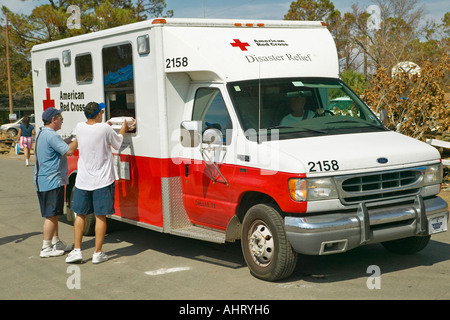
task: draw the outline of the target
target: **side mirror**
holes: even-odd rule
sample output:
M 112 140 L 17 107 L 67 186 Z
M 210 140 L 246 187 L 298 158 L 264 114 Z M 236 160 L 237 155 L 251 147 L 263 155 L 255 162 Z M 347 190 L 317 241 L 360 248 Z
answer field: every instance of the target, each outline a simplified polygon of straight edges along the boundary
M 386 125 L 387 124 L 388 116 L 388 111 L 385 109 L 383 109 L 380 111 L 379 118 L 383 125 Z
M 181 130 L 181 134 L 180 141 L 183 147 L 191 148 L 199 146 L 199 145 L 201 141 L 201 122 L 199 121 L 183 121 L 181 124 L 180 128 Z

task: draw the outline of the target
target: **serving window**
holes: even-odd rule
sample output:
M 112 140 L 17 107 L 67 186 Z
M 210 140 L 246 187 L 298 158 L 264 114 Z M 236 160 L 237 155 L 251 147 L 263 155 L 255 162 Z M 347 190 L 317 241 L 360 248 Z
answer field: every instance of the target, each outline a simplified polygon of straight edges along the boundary
M 106 119 L 123 116 L 135 118 L 135 107 L 134 76 L 132 50 L 132 45 L 128 43 L 119 44 L 105 47 L 102 49 L 103 67 L 103 72 L 105 101 L 107 106 L 106 111 Z

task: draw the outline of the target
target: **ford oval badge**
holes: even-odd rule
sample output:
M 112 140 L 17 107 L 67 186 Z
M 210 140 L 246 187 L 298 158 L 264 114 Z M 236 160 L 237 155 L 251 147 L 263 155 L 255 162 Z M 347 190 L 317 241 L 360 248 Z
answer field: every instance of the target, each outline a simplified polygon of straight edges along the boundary
M 378 163 L 383 164 L 387 163 L 388 161 L 388 159 L 383 157 L 379 158 L 377 160 Z

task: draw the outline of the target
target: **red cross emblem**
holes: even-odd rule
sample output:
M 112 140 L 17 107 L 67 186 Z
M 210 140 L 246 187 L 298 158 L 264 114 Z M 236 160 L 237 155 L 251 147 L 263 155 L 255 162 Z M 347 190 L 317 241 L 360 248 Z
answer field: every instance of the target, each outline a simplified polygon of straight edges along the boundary
M 55 106 L 55 100 L 50 99 L 50 88 L 47 88 L 46 91 L 46 100 L 43 100 L 43 109 L 44 111 L 49 108 L 52 107 L 54 108 Z
M 246 42 L 242 42 L 238 39 L 233 39 L 234 41 L 235 42 L 230 44 L 234 47 L 238 47 L 243 51 L 247 51 L 247 46 L 251 46 Z

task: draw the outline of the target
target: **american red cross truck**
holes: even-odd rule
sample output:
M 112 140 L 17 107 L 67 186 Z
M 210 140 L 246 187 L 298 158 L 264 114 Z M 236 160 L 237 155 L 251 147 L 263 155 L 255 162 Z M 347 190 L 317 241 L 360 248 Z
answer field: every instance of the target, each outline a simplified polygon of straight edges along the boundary
M 387 129 L 365 103 L 340 79 L 336 46 L 325 24 L 321 22 L 187 19 L 155 19 L 37 45 L 32 48 L 32 61 L 36 123 L 40 127 L 42 111 L 51 106 L 64 110 L 64 125 L 58 133 L 64 138 L 70 135 L 77 122 L 85 121 L 84 108 L 89 101 L 104 102 L 106 106 L 105 118 L 115 125 L 130 116 L 137 120 L 136 130 L 125 134 L 123 145 L 114 155 L 116 172 L 115 213 L 112 218 L 161 232 L 220 243 L 240 240 L 245 260 L 253 276 L 271 281 L 289 277 L 294 270 L 299 255 L 321 255 L 341 253 L 362 245 L 380 243 L 393 252 L 413 253 L 425 248 L 432 234 L 447 230 L 448 204 L 439 197 L 442 179 L 442 166 L 439 152 L 429 145 Z M 77 154 L 69 159 L 69 182 L 65 188 L 69 218 L 73 215 L 70 209 L 71 196 L 77 171 Z

